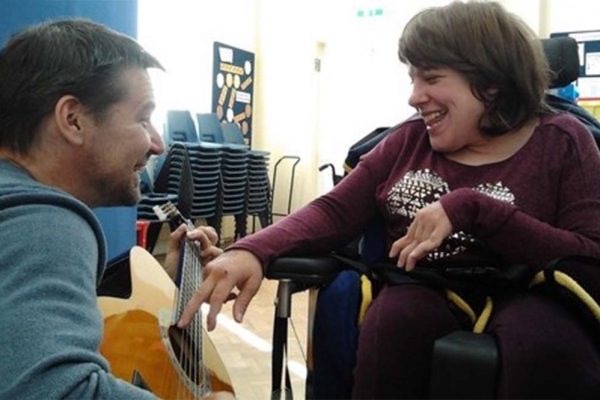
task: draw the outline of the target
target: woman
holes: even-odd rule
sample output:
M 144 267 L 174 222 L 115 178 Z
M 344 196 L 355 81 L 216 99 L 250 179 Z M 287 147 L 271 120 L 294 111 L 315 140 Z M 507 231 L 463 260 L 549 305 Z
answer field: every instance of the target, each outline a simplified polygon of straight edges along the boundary
M 210 301 L 209 325 L 234 284 L 242 289 L 233 313 L 238 320 L 258 286 L 259 269 L 268 267 L 270 260 L 292 250 L 306 254 L 333 249 L 358 233 L 378 212 L 384 217 L 390 257 L 397 257 L 397 266 L 409 271 L 435 261 L 493 257 L 505 264 L 522 263 L 537 271 L 554 258 L 573 254 L 600 257 L 600 156 L 589 132 L 569 115 L 552 113 L 542 101 L 550 75 L 538 38 L 520 19 L 493 2 L 456 2 L 447 6 L 428 9 L 414 16 L 404 30 L 399 45 L 399 59 L 408 66 L 413 88 L 409 102 L 421 115 L 401 125 L 359 163 L 357 168 L 329 193 L 276 224 L 235 244 L 207 267 L 209 275 L 182 323 L 200 301 Z M 498 397 L 569 397 L 600 392 L 600 355 L 589 332 L 557 301 L 539 294 L 527 292 L 498 296 L 486 331 L 496 337 L 501 363 L 497 386 Z M 433 341 L 464 326 L 450 308 L 442 292 L 423 285 L 385 286 L 369 309 L 361 329 L 353 394 L 357 398 L 414 398 L 426 396 Z

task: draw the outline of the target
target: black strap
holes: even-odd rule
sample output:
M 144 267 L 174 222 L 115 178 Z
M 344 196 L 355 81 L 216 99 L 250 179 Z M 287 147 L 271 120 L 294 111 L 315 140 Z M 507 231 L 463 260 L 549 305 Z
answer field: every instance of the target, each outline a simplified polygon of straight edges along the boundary
M 338 260 L 348 267 L 350 267 L 356 271 L 369 277 L 371 277 L 371 271 L 368 265 L 362 262 L 348 257 L 333 253 L 331 257 Z
M 432 272 L 428 270 L 425 274 L 419 273 L 408 273 L 403 269 L 396 267 L 393 263 L 387 262 L 377 263 L 370 265 L 360 261 L 337 254 L 332 254 L 331 257 L 336 259 L 357 272 L 366 276 L 370 279 L 375 280 L 394 285 L 407 284 L 431 284 L 433 276 L 433 283 L 437 283 L 441 286 L 446 283 L 445 279 L 439 282 L 439 274 L 433 274 L 432 278 L 428 275 Z

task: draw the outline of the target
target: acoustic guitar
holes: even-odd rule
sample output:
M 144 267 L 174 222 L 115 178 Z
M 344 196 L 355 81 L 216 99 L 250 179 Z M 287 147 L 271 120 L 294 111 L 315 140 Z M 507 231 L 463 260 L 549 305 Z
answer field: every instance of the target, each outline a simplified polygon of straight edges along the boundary
M 202 278 L 198 244 L 185 239 L 182 248 L 178 279 L 180 283 L 178 288 L 164 269 L 153 256 L 141 247 L 134 247 L 130 253 L 131 295 L 126 299 L 104 296 L 98 296 L 99 307 L 104 318 L 104 334 L 100 350 L 110 363 L 114 375 L 148 390 L 162 399 L 199 399 L 215 392 L 225 392 L 231 394 L 224 397 L 233 397 L 234 391 L 227 371 L 208 335 L 202 326 L 202 317 L 199 311 L 187 328 L 180 329 L 176 326 L 185 306 L 199 285 Z

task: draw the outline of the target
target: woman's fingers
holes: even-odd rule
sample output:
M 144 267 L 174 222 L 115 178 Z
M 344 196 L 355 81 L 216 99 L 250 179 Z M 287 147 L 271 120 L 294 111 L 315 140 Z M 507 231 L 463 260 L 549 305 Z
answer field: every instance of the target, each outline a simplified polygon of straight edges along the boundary
M 449 236 L 452 232 L 452 226 L 443 208 L 439 202 L 435 202 L 418 211 L 405 236 L 394 242 L 390 249 L 389 256 L 392 257 L 398 256 L 397 265 L 405 268 L 409 271 L 413 269 L 416 265 L 417 261 L 425 257 L 440 246 L 445 238 Z

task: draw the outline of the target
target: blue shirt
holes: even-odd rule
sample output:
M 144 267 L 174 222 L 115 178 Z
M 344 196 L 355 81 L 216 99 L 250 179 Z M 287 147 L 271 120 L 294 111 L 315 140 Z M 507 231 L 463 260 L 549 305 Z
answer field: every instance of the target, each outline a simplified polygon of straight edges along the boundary
M 130 399 L 155 398 L 152 394 L 114 377 L 106 359 L 97 351 L 102 337 L 103 320 L 97 306 L 96 286 L 100 279 L 106 260 L 105 240 L 97 219 L 88 207 L 67 193 L 41 184 L 28 175 L 25 171 L 0 159 L 0 399 L 55 399 L 62 398 L 85 399 Z

